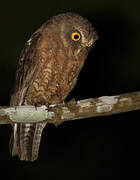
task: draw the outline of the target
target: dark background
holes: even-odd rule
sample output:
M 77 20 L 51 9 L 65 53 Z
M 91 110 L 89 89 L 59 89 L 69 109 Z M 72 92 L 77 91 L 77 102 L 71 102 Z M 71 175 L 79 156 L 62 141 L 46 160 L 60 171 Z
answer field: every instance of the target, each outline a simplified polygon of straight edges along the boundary
M 71 11 L 78 13 L 87 18 L 92 22 L 97 29 L 100 37 L 92 51 L 89 55 L 87 60 L 80 74 L 77 85 L 68 98 L 82 99 L 92 97 L 97 97 L 107 95 L 114 95 L 122 93 L 131 92 L 140 90 L 140 55 L 139 51 L 140 35 L 140 4 L 138 0 L 101 0 L 97 1 L 89 0 L 73 0 L 69 1 L 63 0 L 58 1 L 50 0 L 11 1 L 8 1 L 2 1 L 0 5 L 0 97 L 0 106 L 9 105 L 10 91 L 13 85 L 14 77 L 18 58 L 25 42 L 35 30 L 51 16 L 59 13 Z M 86 119 L 64 123 L 57 127 L 48 124 L 43 133 L 38 161 L 32 163 L 26 162 L 21 162 L 16 158 L 10 156 L 8 147 L 10 137 L 11 129 L 10 125 L 4 125 L 0 127 L 0 155 L 1 177 L 4 173 L 4 178 L 19 179 L 66 179 L 70 180 L 87 179 L 102 179 L 106 177 L 113 179 L 135 178 L 140 177 L 139 172 L 139 141 L 140 137 L 139 132 L 139 120 L 140 112 L 137 111 L 110 116 Z

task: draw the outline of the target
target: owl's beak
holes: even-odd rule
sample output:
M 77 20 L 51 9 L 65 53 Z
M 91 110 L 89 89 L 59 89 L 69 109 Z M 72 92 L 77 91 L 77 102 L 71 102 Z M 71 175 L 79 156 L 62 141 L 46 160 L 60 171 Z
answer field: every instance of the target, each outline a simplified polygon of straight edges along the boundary
M 93 43 L 92 41 L 88 43 L 87 46 L 90 47 L 94 44 Z
M 86 46 L 90 48 L 90 47 L 94 45 L 94 42 L 92 38 L 89 42 L 87 42 Z
M 96 34 L 98 33 L 94 33 L 92 38 L 91 38 L 89 42 L 87 42 L 86 46 L 87 44 L 87 47 L 91 48 L 89 47 L 94 46 L 95 41 L 98 40 L 99 36 Z

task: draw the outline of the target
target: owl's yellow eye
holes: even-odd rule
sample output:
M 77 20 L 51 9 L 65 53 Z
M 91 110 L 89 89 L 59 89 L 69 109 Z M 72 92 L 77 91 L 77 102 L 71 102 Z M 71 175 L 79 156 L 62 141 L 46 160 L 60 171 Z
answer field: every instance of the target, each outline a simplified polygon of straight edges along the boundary
M 73 33 L 72 34 L 72 40 L 77 41 L 79 41 L 81 37 L 79 33 L 75 32 Z

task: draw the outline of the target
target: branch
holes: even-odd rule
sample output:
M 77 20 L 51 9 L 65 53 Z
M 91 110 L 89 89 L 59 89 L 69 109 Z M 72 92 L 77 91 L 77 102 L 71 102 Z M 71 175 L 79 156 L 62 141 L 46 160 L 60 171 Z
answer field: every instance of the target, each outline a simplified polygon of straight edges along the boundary
M 140 92 L 133 92 L 135 93 L 130 93 L 122 94 L 114 96 L 105 96 L 97 98 L 93 98 L 82 100 L 75 102 L 70 102 L 66 104 L 52 105 L 50 105 L 48 109 L 46 106 L 37 107 L 36 109 L 34 106 L 28 106 L 8 107 L 0 107 L 0 124 L 19 123 L 28 123 L 45 122 L 52 123 L 56 125 L 61 123 L 65 121 L 67 121 L 86 118 L 93 117 L 109 115 L 125 112 L 131 111 L 138 110 L 140 109 Z

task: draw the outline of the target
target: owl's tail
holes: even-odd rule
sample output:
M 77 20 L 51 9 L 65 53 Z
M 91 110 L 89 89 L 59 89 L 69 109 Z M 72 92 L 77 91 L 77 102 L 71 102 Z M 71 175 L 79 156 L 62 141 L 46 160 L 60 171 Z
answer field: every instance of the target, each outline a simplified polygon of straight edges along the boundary
M 33 161 L 37 159 L 39 150 L 40 143 L 42 131 L 46 124 L 46 123 L 26 123 L 22 123 L 18 124 L 16 123 L 14 125 L 14 129 L 12 137 L 11 135 L 10 147 L 12 156 L 13 156 L 17 155 L 20 159 L 21 160 L 29 161 Z

